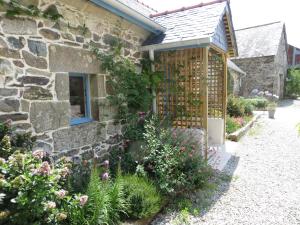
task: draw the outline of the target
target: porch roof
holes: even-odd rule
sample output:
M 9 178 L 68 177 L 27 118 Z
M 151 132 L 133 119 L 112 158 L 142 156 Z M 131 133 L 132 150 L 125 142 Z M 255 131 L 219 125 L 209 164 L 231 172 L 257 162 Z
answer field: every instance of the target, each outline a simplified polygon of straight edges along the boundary
M 246 75 L 246 72 L 245 72 L 237 66 L 234 62 L 229 59 L 227 59 L 227 62 L 228 68 L 232 69 L 232 70 L 237 72 L 243 75 Z
M 166 46 L 170 46 L 170 48 L 183 47 L 190 45 L 204 45 L 213 44 L 227 52 L 231 52 L 231 55 L 237 55 L 237 50 L 229 3 L 227 0 L 220 0 L 207 3 L 202 3 L 198 5 L 172 11 L 168 11 L 150 16 L 154 21 L 167 28 L 166 32 L 159 35 L 152 35 L 143 45 L 142 50 L 152 49 L 159 46 L 163 48 Z

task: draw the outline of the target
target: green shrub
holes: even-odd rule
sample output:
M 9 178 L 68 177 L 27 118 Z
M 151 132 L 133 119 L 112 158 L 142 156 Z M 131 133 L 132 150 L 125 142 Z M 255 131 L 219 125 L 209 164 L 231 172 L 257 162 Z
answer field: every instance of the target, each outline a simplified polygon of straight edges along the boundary
M 226 132 L 230 134 L 236 131 L 242 127 L 240 123 L 234 118 L 228 116 L 226 120 Z
M 267 108 L 268 104 L 268 100 L 264 98 L 253 98 L 249 99 L 245 99 L 252 104 L 255 109 L 260 110 L 265 110 Z
M 144 168 L 149 177 L 153 178 L 162 192 L 168 194 L 177 194 L 175 193 L 191 190 L 201 187 L 206 183 L 210 174 L 210 170 L 206 162 L 202 157 L 200 153 L 200 147 L 194 139 L 175 132 L 172 132 L 171 129 L 161 127 L 158 118 L 153 118 L 145 124 L 146 131 L 144 135 L 145 143 L 143 155 L 145 155 L 143 163 Z
M 245 115 L 245 106 L 242 100 L 238 98 L 233 96 L 229 96 L 228 98 L 227 107 L 227 114 L 232 117 L 241 117 Z
M 243 103 L 245 115 L 253 115 L 254 106 L 253 105 L 248 99 L 241 99 L 242 104 L 241 102 L 242 105 Z
M 158 213 L 161 207 L 162 202 L 162 198 L 159 192 L 154 184 L 150 182 L 147 178 L 136 176 L 138 175 L 125 175 L 121 178 L 124 185 L 124 190 L 127 202 L 128 202 L 129 206 L 126 213 L 129 218 L 133 219 L 137 219 L 148 218 Z
M 66 220 L 67 216 L 64 210 L 64 205 L 62 204 L 63 198 L 68 198 L 70 202 L 74 200 L 71 196 L 67 196 L 67 192 L 63 189 L 65 185 L 66 179 L 69 172 L 70 163 L 64 159 L 61 160 L 54 165 L 47 161 L 46 153 L 41 150 L 37 150 L 32 153 L 29 148 L 32 146 L 25 143 L 31 143 L 30 135 L 17 135 L 12 132 L 9 126 L 5 124 L 1 124 L 1 145 L 0 154 L 2 158 L 0 158 L 0 185 L 2 196 L 2 203 L 0 206 L 0 218 L 1 224 L 29 225 L 30 224 L 59 224 L 62 220 Z M 18 137 L 16 142 L 11 141 L 14 137 Z M 23 148 L 19 146 L 24 146 Z
M 298 68 L 296 69 L 289 69 L 288 72 L 287 80 L 286 85 L 286 95 L 290 97 L 295 97 L 300 96 L 300 69 Z
M 132 157 L 130 153 L 128 148 L 121 149 L 117 147 L 118 148 L 113 148 L 110 152 L 109 160 L 110 164 L 110 172 L 112 177 L 116 177 L 118 172 L 119 166 L 120 164 L 122 172 L 127 173 L 135 173 L 136 168 L 137 164 Z

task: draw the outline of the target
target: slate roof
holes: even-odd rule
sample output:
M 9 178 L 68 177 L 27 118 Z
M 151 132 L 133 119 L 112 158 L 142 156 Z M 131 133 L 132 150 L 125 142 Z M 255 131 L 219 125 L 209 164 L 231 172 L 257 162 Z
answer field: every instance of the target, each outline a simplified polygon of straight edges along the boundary
M 157 11 L 149 6 L 140 1 L 136 0 L 116 0 L 118 1 L 129 7 L 134 10 L 147 17 L 148 17 L 152 14 L 157 13 Z
M 158 16 L 153 15 L 153 20 L 168 29 L 163 35 L 153 37 L 147 40 L 143 45 L 161 44 L 196 39 L 204 38 L 208 37 L 212 37 L 226 9 L 227 5 L 227 1 L 223 1 L 208 5 L 205 5 L 201 7 L 197 7 L 186 10 L 179 11 L 170 13 L 166 13 L 158 14 Z
M 249 58 L 256 57 L 269 56 L 276 55 L 279 47 L 281 37 L 284 27 L 284 23 L 280 22 L 276 22 L 272 23 L 266 24 L 247 28 L 240 29 L 235 31 L 238 48 L 239 54 L 239 58 Z

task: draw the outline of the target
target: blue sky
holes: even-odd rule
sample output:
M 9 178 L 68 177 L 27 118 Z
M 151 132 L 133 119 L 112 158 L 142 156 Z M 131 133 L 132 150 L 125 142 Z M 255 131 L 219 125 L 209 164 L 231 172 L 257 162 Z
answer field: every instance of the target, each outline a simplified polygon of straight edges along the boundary
M 300 10 L 300 0 L 231 0 L 231 6 L 234 25 L 236 29 L 268 23 L 277 21 L 281 21 L 285 22 L 287 31 L 287 36 L 289 44 L 295 45 L 300 48 L 300 22 L 299 17 L 300 13 L 296 11 Z M 170 10 L 179 8 L 184 6 L 188 6 L 198 4 L 202 2 L 208 2 L 212 0 L 166 0 L 140 0 L 161 12 L 166 10 Z

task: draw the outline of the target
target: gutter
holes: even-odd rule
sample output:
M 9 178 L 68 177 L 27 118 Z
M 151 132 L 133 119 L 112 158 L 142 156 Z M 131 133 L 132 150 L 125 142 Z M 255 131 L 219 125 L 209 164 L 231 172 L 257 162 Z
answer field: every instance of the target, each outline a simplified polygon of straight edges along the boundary
M 151 51 L 149 50 L 156 51 L 163 51 L 176 49 L 185 48 L 204 47 L 210 44 L 212 40 L 211 41 L 211 37 L 207 37 L 205 38 L 195 39 L 191 40 L 181 41 L 167 43 L 161 44 L 157 44 L 144 46 L 140 47 L 139 51 Z
M 96 5 L 106 9 L 111 12 L 121 17 L 122 17 L 132 23 L 149 31 L 155 34 L 160 34 L 165 32 L 167 30 L 164 27 L 147 17 L 138 12 L 122 3 L 117 0 L 89 0 Z

